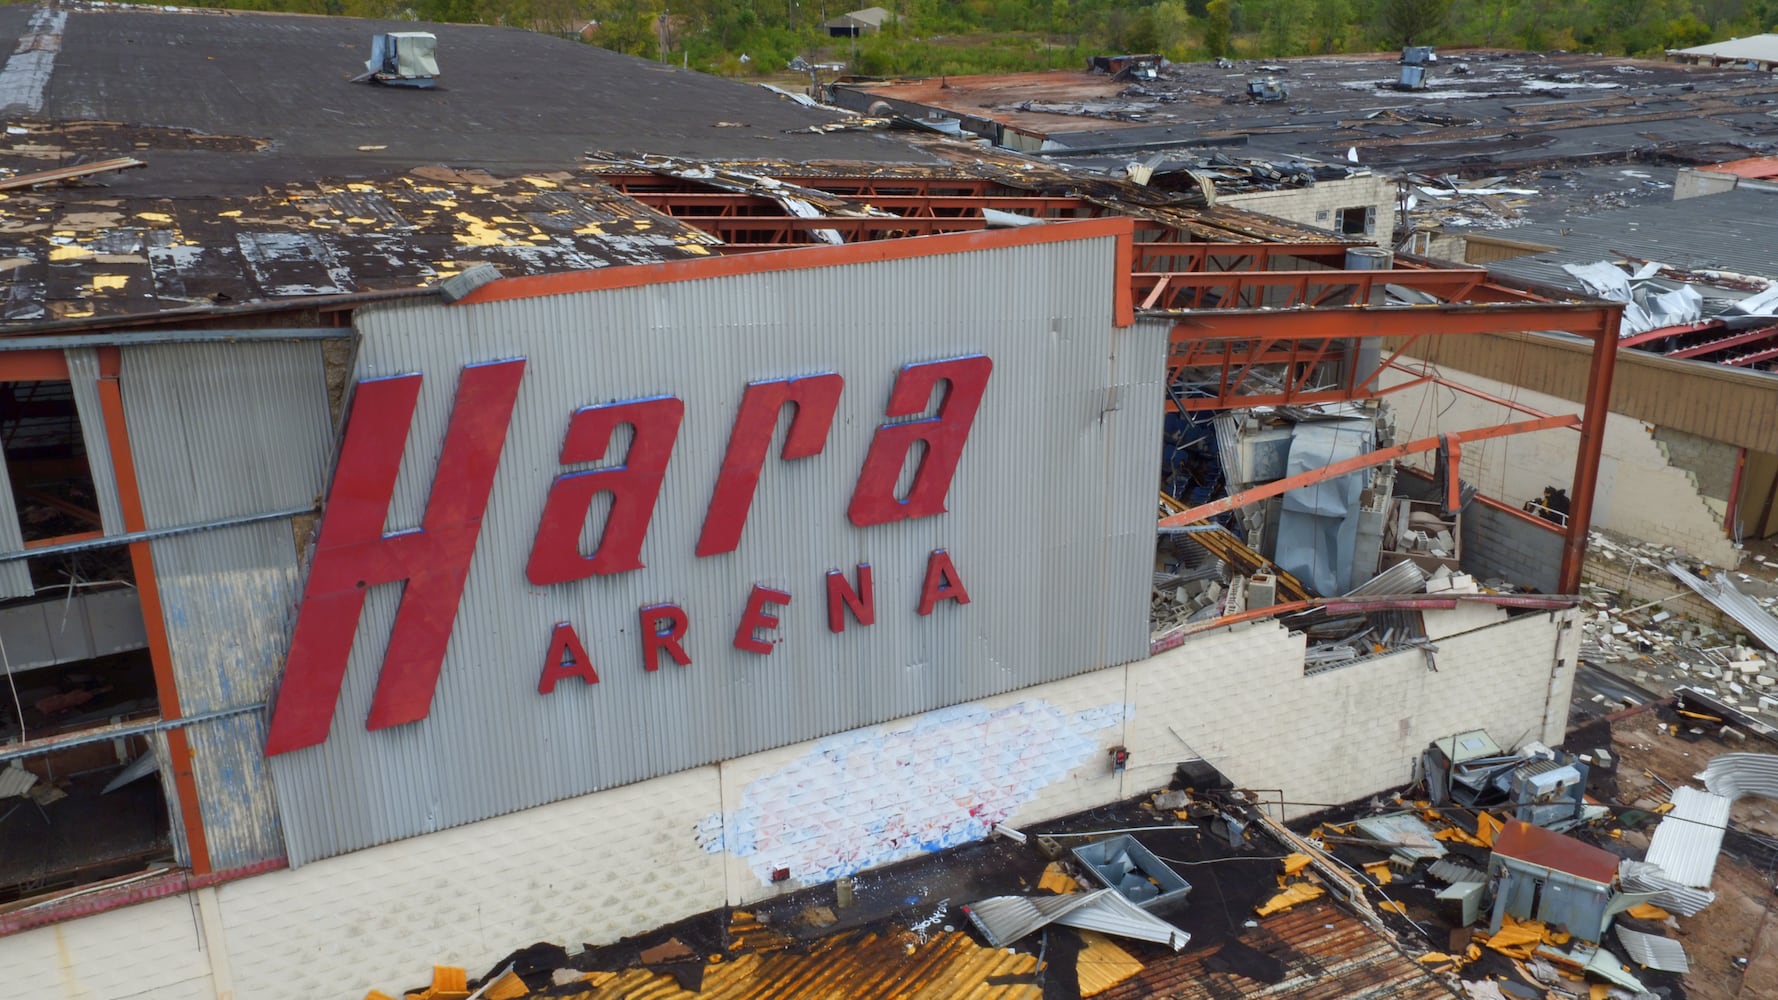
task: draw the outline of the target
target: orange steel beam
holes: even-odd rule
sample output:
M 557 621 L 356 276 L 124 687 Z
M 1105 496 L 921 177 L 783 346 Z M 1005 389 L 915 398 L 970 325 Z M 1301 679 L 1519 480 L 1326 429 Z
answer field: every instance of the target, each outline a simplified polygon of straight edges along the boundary
M 1431 382 L 1450 389 L 1467 394 L 1510 410 L 1538 417 L 1550 416 L 1550 414 L 1505 398 L 1484 392 L 1451 380 L 1393 362 L 1388 362 L 1389 367 L 1417 377 L 1410 385 Z
M 1582 427 L 1571 489 L 1572 493 L 1559 586 L 1565 593 L 1578 593 L 1598 479 L 1598 471 L 1616 362 L 1622 311 L 1621 304 L 1602 307 L 1604 325 L 1590 333 L 1593 340 L 1587 393 L 1584 403 L 1585 422 Z
M 1262 485 L 1177 513 L 1159 521 L 1159 528 L 1181 526 L 1279 495 L 1294 489 L 1311 485 L 1413 454 L 1425 452 L 1444 446 L 1455 449 L 1466 441 L 1475 441 L 1560 427 L 1578 426 L 1582 421 L 1576 415 L 1561 415 L 1434 436 L 1366 453 L 1304 473 Z
M 1218 292 L 1216 305 L 1226 307 L 1232 297 L 1239 308 L 1266 305 L 1285 308 L 1306 304 L 1320 305 L 1333 295 L 1345 293 L 1358 302 L 1368 302 L 1373 291 L 1389 284 L 1415 289 L 1452 301 L 1463 300 L 1484 282 L 1487 272 L 1480 269 L 1428 269 L 1351 271 L 1331 269 L 1306 270 L 1201 272 L 1137 272 L 1130 277 L 1149 309 L 1204 308 L 1210 292 Z M 1254 292 L 1275 288 L 1287 288 L 1291 291 L 1283 303 L 1250 301 Z M 1311 296 L 1309 289 L 1320 289 L 1319 302 Z M 1163 297 L 1162 290 L 1174 293 Z

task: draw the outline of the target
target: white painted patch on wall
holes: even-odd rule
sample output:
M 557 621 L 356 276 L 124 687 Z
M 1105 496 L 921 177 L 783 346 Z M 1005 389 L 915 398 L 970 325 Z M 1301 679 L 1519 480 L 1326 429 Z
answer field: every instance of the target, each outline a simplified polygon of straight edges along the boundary
M 1094 733 L 1123 724 L 1134 708 L 1117 702 L 1071 714 L 1043 700 L 1031 700 L 996 709 L 969 704 L 936 711 L 897 725 L 863 729 L 820 740 L 793 762 L 744 786 L 738 808 L 727 815 L 708 815 L 696 828 L 700 844 L 711 854 L 726 850 L 746 860 L 761 884 L 770 884 L 774 871 L 786 869 L 800 883 L 824 882 L 863 870 L 984 838 L 1043 789 L 1101 753 Z
M 29 20 L 27 33 L 20 38 L 17 48 L 0 70 L 0 113 L 38 114 L 43 110 L 43 94 L 53 70 L 55 57 L 59 53 L 67 16 L 64 12 L 46 6 L 38 9 Z

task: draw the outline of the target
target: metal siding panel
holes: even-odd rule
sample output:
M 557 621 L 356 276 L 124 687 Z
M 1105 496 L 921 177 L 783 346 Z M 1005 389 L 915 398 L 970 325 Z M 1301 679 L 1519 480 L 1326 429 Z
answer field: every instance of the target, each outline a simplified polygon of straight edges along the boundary
M 224 871 L 283 856 L 284 848 L 277 808 L 262 750 L 267 736 L 264 711 L 253 711 L 192 724 L 186 730 L 210 862 L 215 870 Z
M 103 530 L 106 535 L 125 533 L 126 529 L 121 511 L 107 429 L 97 389 L 100 375 L 97 349 L 83 348 L 63 351 L 69 371 L 72 393 L 75 400 Z
M 333 441 L 320 343 L 277 343 L 160 345 L 123 349 L 120 382 L 147 527 L 151 529 L 291 508 L 315 501 L 322 490 Z
M 287 519 L 234 526 L 150 541 L 181 708 L 185 715 L 196 715 L 261 703 L 269 698 L 284 659 L 290 611 L 297 599 L 298 563 L 291 526 Z
M 1151 323 L 1113 337 L 1110 238 L 838 267 L 746 275 L 470 306 L 361 310 L 358 379 L 419 371 L 426 375 L 386 528 L 419 524 L 461 365 L 524 356 L 529 361 L 429 719 L 374 733 L 363 728 L 400 588 L 380 585 L 368 595 L 328 743 L 271 759 L 293 864 L 1144 657 L 1165 326 Z M 525 580 L 524 567 L 573 407 L 653 395 L 678 395 L 687 411 L 642 554 L 645 571 L 538 589 Z M 942 516 L 855 529 L 845 508 L 897 371 L 905 364 L 987 352 L 996 365 Z M 745 381 L 837 370 L 848 381 L 824 452 L 792 463 L 768 458 L 739 550 L 701 560 L 692 554 Z M 640 670 L 637 608 L 664 600 L 688 609 L 693 666 Z M 825 628 L 824 570 L 873 564 L 878 625 L 834 635 Z M 728 645 L 753 582 L 792 592 L 770 660 L 735 651 Z M 572 622 L 600 672 L 596 687 L 568 681 L 545 699 L 535 691 L 552 623 Z M 913 613 L 929 552 L 950 550 L 973 602 L 920 618 Z M 1108 387 L 1122 383 L 1116 408 L 1107 412 Z
M 297 599 L 298 565 L 290 521 L 281 520 L 229 527 L 150 541 L 181 709 L 190 716 L 265 703 L 284 661 L 290 611 Z M 264 709 L 193 724 L 187 730 L 201 815 L 212 863 L 219 871 L 283 855 L 283 837 L 263 753 L 266 735 Z
M 1686 786 L 1675 788 L 1670 798 L 1675 808 L 1663 818 L 1650 840 L 1645 860 L 1659 866 L 1668 878 L 1690 887 L 1709 888 L 1729 818 L 1731 799 Z
M 21 526 L 12 490 L 10 486 L 0 490 L 0 552 L 16 552 L 24 548 Z M 0 600 L 33 596 L 35 592 L 26 560 L 21 559 L 0 563 Z M 0 484 L 10 484 L 11 480 L 7 472 L 4 454 L 0 452 Z

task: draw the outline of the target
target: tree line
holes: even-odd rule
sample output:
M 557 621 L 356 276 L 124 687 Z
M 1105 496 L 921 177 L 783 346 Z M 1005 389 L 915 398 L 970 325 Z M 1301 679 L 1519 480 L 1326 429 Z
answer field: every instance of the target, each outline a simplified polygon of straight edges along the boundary
M 791 62 L 846 63 L 848 72 L 864 75 L 943 75 L 1081 66 L 1088 55 L 1115 52 L 1157 53 L 1177 62 L 1215 58 L 1262 58 L 1392 49 L 1410 43 L 1657 56 L 1664 50 L 1778 29 L 1778 0 L 850 0 L 475 0 L 222 0 L 221 7 L 414 20 L 499 24 L 570 36 L 611 49 L 731 76 L 784 74 Z M 872 4 L 890 9 L 897 17 L 879 32 L 856 38 L 833 38 L 821 25 L 830 18 Z

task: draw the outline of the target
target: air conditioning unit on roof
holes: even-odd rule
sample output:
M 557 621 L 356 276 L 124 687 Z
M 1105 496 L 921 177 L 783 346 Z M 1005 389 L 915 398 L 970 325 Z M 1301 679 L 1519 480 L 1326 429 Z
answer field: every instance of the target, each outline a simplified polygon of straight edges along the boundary
M 373 35 L 372 52 L 366 63 L 367 72 L 355 78 L 353 82 L 369 82 L 420 88 L 434 88 L 439 71 L 436 61 L 437 40 L 433 34 L 425 32 L 399 32 Z

